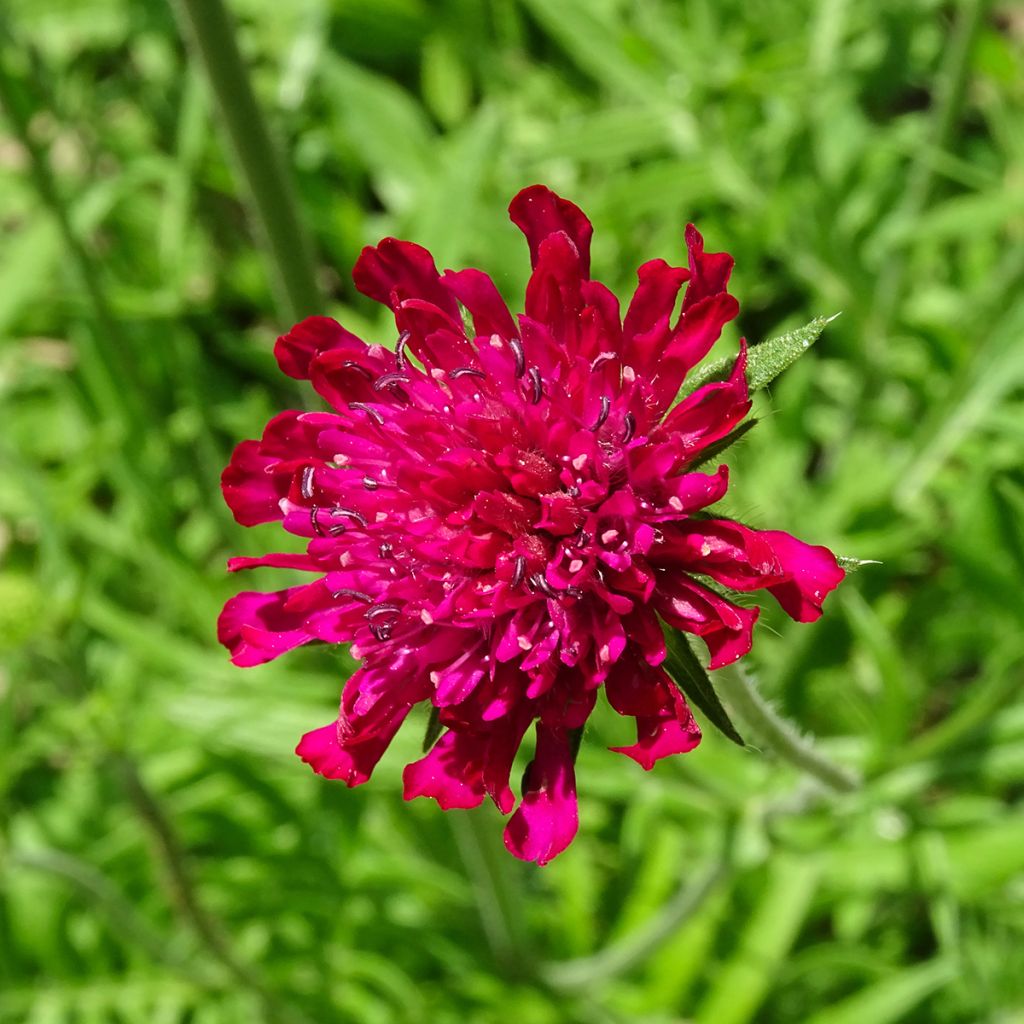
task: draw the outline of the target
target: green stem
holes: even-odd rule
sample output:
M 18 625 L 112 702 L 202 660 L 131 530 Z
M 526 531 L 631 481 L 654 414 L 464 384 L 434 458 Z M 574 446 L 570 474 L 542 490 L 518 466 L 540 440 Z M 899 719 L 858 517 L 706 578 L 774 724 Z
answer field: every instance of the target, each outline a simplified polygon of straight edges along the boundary
M 779 757 L 833 790 L 848 792 L 858 789 L 860 782 L 855 774 L 831 761 L 818 751 L 809 738 L 800 734 L 796 727 L 779 715 L 761 695 L 752 677 L 740 663 L 714 670 L 713 680 L 720 695 L 736 712 L 765 745 Z
M 285 165 L 276 149 L 252 89 L 248 73 L 238 48 L 232 20 L 222 0 L 175 0 L 174 5 L 182 30 L 205 71 L 223 123 L 238 172 L 248 194 L 256 232 L 266 258 L 280 313 L 290 323 L 323 310 L 310 244 L 302 226 L 294 193 Z
M 521 978 L 531 973 L 531 958 L 527 951 L 524 922 L 521 915 L 522 899 L 517 893 L 512 871 L 515 865 L 509 863 L 510 858 L 497 841 L 493 818 L 482 809 L 474 809 L 467 812 L 448 815 L 457 843 L 475 892 L 477 907 L 486 938 L 495 960 L 507 978 Z
M 553 987 L 566 990 L 583 989 L 600 984 L 626 972 L 645 961 L 703 907 L 707 900 L 731 871 L 735 821 L 726 824 L 723 852 L 716 856 L 705 872 L 693 882 L 688 876 L 676 893 L 650 921 L 620 941 L 590 956 L 548 965 L 543 968 L 543 977 Z
M 296 1008 L 284 1004 L 266 986 L 256 972 L 238 958 L 220 924 L 205 908 L 201 902 L 188 865 L 185 851 L 170 819 L 142 778 L 134 761 L 124 754 L 113 756 L 113 764 L 129 801 L 150 834 L 166 875 L 173 899 L 182 917 L 191 927 L 209 954 L 260 1001 L 268 1018 L 290 1024 L 312 1024 L 309 1018 Z

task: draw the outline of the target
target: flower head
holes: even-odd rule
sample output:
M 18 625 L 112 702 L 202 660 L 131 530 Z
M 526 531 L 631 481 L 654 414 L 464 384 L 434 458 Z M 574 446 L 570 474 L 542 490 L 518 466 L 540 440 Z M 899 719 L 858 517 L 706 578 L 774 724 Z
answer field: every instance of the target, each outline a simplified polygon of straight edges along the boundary
M 353 273 L 356 287 L 394 312 L 398 334 L 394 348 L 365 343 L 330 318 L 308 318 L 278 340 L 275 353 L 285 374 L 310 381 L 332 412 L 284 412 L 270 422 L 261 439 L 240 443 L 223 477 L 223 493 L 240 524 L 276 521 L 308 542 L 306 553 L 232 559 L 231 570 L 261 565 L 309 570 L 315 581 L 274 593 L 243 592 L 226 603 L 218 633 L 237 665 L 257 665 L 307 642 L 350 643 L 363 664 L 344 686 L 338 719 L 303 736 L 296 752 L 320 774 L 354 786 L 365 782 L 414 704 L 431 702 L 445 731 L 425 756 L 404 769 L 405 797 L 429 796 L 446 809 L 473 807 L 489 796 L 505 815 L 516 805 L 509 774 L 519 746 L 533 725 L 536 748 L 504 840 L 512 854 L 544 864 L 567 847 L 577 830 L 573 747 L 602 687 L 615 712 L 636 719 L 636 743 L 616 748 L 649 770 L 659 758 L 695 748 L 701 734 L 682 694 L 662 667 L 666 652 L 661 622 L 702 638 L 715 669 L 748 653 L 758 609 L 739 605 L 724 593 L 765 589 L 798 621 L 812 621 L 843 574 L 829 550 L 703 512 L 726 494 L 729 470 L 699 471 L 702 454 L 736 428 L 750 409 L 743 344 L 729 379 L 705 385 L 674 405 L 686 373 L 706 355 L 739 306 L 726 289 L 733 262 L 727 254 L 706 253 L 697 230 L 686 228 L 687 268 L 648 261 L 623 318 L 616 296 L 589 275 L 590 223 L 576 206 L 538 185 L 516 195 L 509 213 L 528 241 L 533 269 L 522 314 L 513 318 L 490 277 L 475 268 L 439 274 L 427 250 L 390 237 L 363 251 Z

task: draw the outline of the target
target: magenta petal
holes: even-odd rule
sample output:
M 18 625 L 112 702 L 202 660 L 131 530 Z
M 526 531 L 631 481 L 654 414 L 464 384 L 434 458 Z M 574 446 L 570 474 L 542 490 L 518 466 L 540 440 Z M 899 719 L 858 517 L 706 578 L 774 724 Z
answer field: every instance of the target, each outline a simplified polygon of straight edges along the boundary
M 631 745 L 609 748 L 633 759 L 646 770 L 651 770 L 656 762 L 664 757 L 692 751 L 701 741 L 701 732 L 685 700 L 673 684 L 666 681 L 660 689 L 659 694 L 663 702 L 657 712 L 651 715 L 640 715 L 636 716 L 637 742 Z
M 791 618 L 800 622 L 813 622 L 821 616 L 823 600 L 835 589 L 845 576 L 834 555 L 826 547 L 809 545 L 782 531 L 761 531 L 760 535 L 771 547 L 788 579 L 767 588 Z
M 523 795 L 519 806 L 506 827 L 504 837 L 506 848 L 518 858 L 544 865 L 565 849 L 578 831 L 578 813 L 573 762 L 567 734 L 538 724 L 536 754 L 526 771 Z
M 420 796 L 435 798 L 442 809 L 466 809 L 478 806 L 486 796 L 483 781 L 483 741 L 478 738 L 450 730 L 440 737 L 425 757 L 406 766 L 403 773 L 404 799 L 410 800 Z
M 250 526 L 281 519 L 280 501 L 288 492 L 290 481 L 266 472 L 281 460 L 262 454 L 260 442 L 249 439 L 236 446 L 229 464 L 222 473 L 221 484 L 224 497 L 235 518 L 241 525 Z
M 705 253 L 703 238 L 693 224 L 688 224 L 685 233 L 690 269 L 690 278 L 684 298 L 683 307 L 684 313 L 706 298 L 724 292 L 727 286 L 734 263 L 733 259 L 728 253 Z
M 542 185 L 534 185 L 520 191 L 513 199 L 509 207 L 509 217 L 525 235 L 529 245 L 532 265 L 537 266 L 541 245 L 550 235 L 563 231 L 572 242 L 579 256 L 582 277 L 588 277 L 590 264 L 590 243 L 593 231 L 591 223 L 578 207 Z
M 228 600 L 218 620 L 217 631 L 219 642 L 229 649 L 233 664 L 249 667 L 267 662 L 296 647 L 313 639 L 302 625 L 306 615 L 288 610 L 288 602 L 301 592 L 306 591 L 307 587 L 297 587 L 287 590 L 270 593 L 242 592 Z
M 367 781 L 391 739 L 376 738 L 363 744 L 343 744 L 340 737 L 339 723 L 335 722 L 304 735 L 295 749 L 296 754 L 318 774 L 326 778 L 345 782 L 351 788 Z

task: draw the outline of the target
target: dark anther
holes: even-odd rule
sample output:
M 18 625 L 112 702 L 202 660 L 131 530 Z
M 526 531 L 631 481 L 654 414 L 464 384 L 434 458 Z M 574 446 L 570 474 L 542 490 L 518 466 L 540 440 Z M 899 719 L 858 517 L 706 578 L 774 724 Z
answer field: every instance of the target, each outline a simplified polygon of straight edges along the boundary
M 365 489 L 372 491 L 378 490 L 379 482 L 370 476 L 364 476 L 362 483 Z
M 522 377 L 526 369 L 524 349 L 520 340 L 515 337 L 509 340 L 509 345 L 512 350 L 515 360 L 515 374 L 516 378 Z
M 393 545 L 387 542 L 380 544 L 379 551 L 379 557 L 384 558 L 391 558 L 393 551 Z
M 398 613 L 400 610 L 399 606 L 391 603 L 383 603 L 374 606 L 367 610 L 365 616 L 368 621 L 372 621 L 383 614 L 392 613 Z
M 610 410 L 610 398 L 605 395 L 601 395 L 601 409 L 596 421 L 590 429 L 595 432 L 600 429 L 607 420 Z
M 580 496 L 581 492 L 580 487 L 574 485 L 567 489 L 567 494 L 571 497 L 576 498 Z
M 341 588 L 336 591 L 332 592 L 332 597 L 336 599 L 343 597 L 348 597 L 354 600 L 367 604 L 372 604 L 373 598 L 364 592 L 348 588 Z
M 539 369 L 535 366 L 531 366 L 528 371 L 532 387 L 532 395 L 531 400 L 534 405 L 538 404 L 543 396 L 542 379 Z
M 368 626 L 375 638 L 380 642 L 384 642 L 391 639 L 392 625 L 389 621 L 382 623 L 372 623 Z
M 591 372 L 595 371 L 606 362 L 611 361 L 617 358 L 615 354 L 610 352 L 604 352 L 595 357 L 591 364 Z
M 384 421 L 383 415 L 376 409 L 362 402 L 349 402 L 349 409 L 363 411 L 379 425 L 383 425 Z
M 363 515 L 357 511 L 346 507 L 338 506 L 331 510 L 332 517 L 347 517 L 355 521 L 363 528 L 367 528 L 367 521 Z
M 412 335 L 410 331 L 403 331 L 399 336 L 396 345 L 395 353 L 396 357 L 396 363 L 401 370 L 406 366 L 405 348 Z
M 310 510 L 310 518 L 311 526 L 315 533 L 320 537 L 324 537 L 325 535 L 321 526 L 318 521 L 318 516 L 320 509 L 318 505 L 313 505 Z
M 352 360 L 347 360 L 342 363 L 342 367 L 348 369 L 353 369 L 359 372 L 368 380 L 373 380 L 374 374 L 370 369 Z
M 401 373 L 391 372 L 383 375 L 375 381 L 373 386 L 374 390 L 379 392 L 386 388 L 394 386 L 403 383 L 408 383 L 411 378 Z
M 627 444 L 633 438 L 636 427 L 636 420 L 632 413 L 626 413 L 624 420 L 624 429 L 622 439 L 622 444 Z
M 542 574 L 538 573 L 530 576 L 530 582 L 533 588 L 540 591 L 547 597 L 551 599 L 557 599 L 560 593 L 554 589 L 548 582 Z
M 301 494 L 307 500 L 313 497 L 313 480 L 315 470 L 313 466 L 307 466 L 303 470 L 300 488 Z
M 526 558 L 521 555 L 516 557 L 513 576 L 510 584 L 514 588 L 520 585 L 524 576 L 526 565 Z
M 347 527 L 343 525 L 339 524 L 338 525 L 334 525 L 328 528 L 328 534 L 333 537 L 340 536 L 347 532 Z
M 478 369 L 471 367 L 459 367 L 451 370 L 447 373 L 450 379 L 458 379 L 464 376 L 472 376 L 477 378 L 486 379 L 486 373 Z
M 582 599 L 584 591 L 580 588 L 575 586 L 569 586 L 564 589 L 563 593 L 576 599 Z

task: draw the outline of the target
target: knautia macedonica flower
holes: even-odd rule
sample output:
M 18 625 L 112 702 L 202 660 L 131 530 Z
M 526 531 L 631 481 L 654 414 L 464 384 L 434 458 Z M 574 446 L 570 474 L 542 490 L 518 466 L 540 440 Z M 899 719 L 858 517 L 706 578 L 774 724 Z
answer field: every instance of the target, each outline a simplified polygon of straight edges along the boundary
M 338 719 L 304 735 L 296 751 L 319 775 L 363 784 L 414 705 L 430 701 L 444 730 L 425 756 L 404 768 L 405 797 L 432 796 L 444 809 L 473 807 L 489 796 L 505 815 L 517 802 L 509 781 L 513 759 L 532 726 L 536 744 L 504 842 L 520 858 L 545 863 L 567 847 L 577 831 L 574 746 L 602 688 L 615 712 L 635 719 L 637 742 L 614 749 L 649 769 L 661 757 L 692 750 L 701 734 L 682 694 L 661 665 L 667 656 L 662 623 L 702 638 L 714 670 L 748 653 L 758 610 L 729 600 L 728 591 L 767 590 L 793 619 L 812 622 L 844 573 L 830 552 L 777 531 L 759 531 L 703 511 L 726 494 L 729 470 L 696 471 L 705 452 L 735 429 L 750 409 L 743 343 L 729 379 L 707 384 L 674 405 L 685 376 L 707 353 L 739 306 L 726 289 L 733 261 L 727 254 L 706 253 L 697 230 L 687 228 L 688 268 L 646 262 L 624 317 L 612 291 L 589 277 L 590 223 L 577 206 L 536 185 L 515 196 L 509 213 L 528 241 L 533 269 L 522 315 L 512 316 L 490 277 L 475 268 L 440 274 L 425 248 L 391 238 L 363 251 L 353 272 L 358 289 L 392 309 L 398 330 L 395 348 L 366 343 L 329 318 L 308 318 L 278 340 L 275 352 L 284 373 L 311 382 L 332 412 L 284 412 L 271 420 L 261 439 L 240 443 L 223 477 L 224 496 L 240 524 L 280 521 L 286 531 L 309 540 L 305 553 L 232 559 L 231 570 L 265 565 L 310 571 L 314 582 L 273 593 L 243 592 L 226 603 L 218 633 L 237 665 L 255 666 L 307 642 L 348 643 L 363 664 L 344 686 Z

